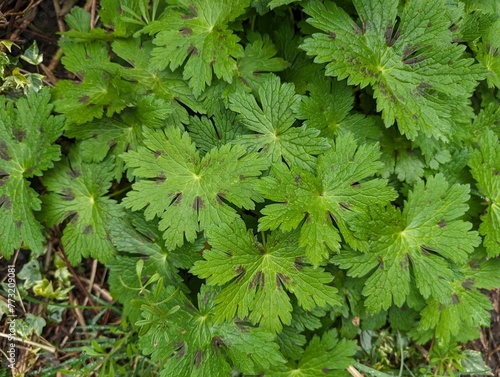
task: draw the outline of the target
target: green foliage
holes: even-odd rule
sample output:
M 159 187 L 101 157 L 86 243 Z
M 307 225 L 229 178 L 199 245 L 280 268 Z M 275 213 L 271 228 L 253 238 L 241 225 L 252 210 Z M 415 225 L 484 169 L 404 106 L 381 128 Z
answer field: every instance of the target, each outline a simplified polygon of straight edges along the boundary
M 299 305 L 308 311 L 318 307 L 337 304 L 336 289 L 327 285 L 332 279 L 331 275 L 320 269 L 297 263 L 303 252 L 297 246 L 297 233 L 283 234 L 279 232 L 272 232 L 261 244 L 256 240 L 252 231 L 246 231 L 244 222 L 238 221 L 232 224 L 212 227 L 207 230 L 207 240 L 213 248 L 204 253 L 205 260 L 196 262 L 191 271 L 199 277 L 207 279 L 207 284 L 224 286 L 214 303 L 218 304 L 214 313 L 220 321 L 229 320 L 235 317 L 242 318 L 248 317 L 253 324 L 259 323 L 261 328 L 274 332 L 282 331 L 282 323 L 286 325 L 290 324 L 292 307 L 287 291 L 294 294 Z
M 31 93 L 17 101 L 0 98 L 0 250 L 3 256 L 9 259 L 14 250 L 23 246 L 28 248 L 38 255 L 42 253 L 44 237 L 41 225 L 35 216 L 35 211 L 40 211 L 41 204 L 37 194 L 28 181 L 32 177 L 41 176 L 43 172 L 53 166 L 53 162 L 60 159 L 60 147 L 54 143 L 62 133 L 63 119 L 60 115 L 55 117 L 51 115 L 53 107 L 50 103 L 49 90 L 45 89 L 37 93 Z
M 47 225 L 53 226 L 61 223 L 66 220 L 70 220 L 65 226 L 62 240 L 65 246 L 68 259 L 73 265 L 80 262 L 82 257 L 92 257 L 105 263 L 111 260 L 115 251 L 109 236 L 109 224 L 112 219 L 120 216 L 121 212 L 115 201 L 104 196 L 111 185 L 113 160 L 109 159 L 101 163 L 89 164 L 83 163 L 76 147 L 71 152 L 69 158 L 60 162 L 54 169 L 45 175 L 43 181 L 50 193 L 42 198 L 45 209 L 44 214 Z
M 358 13 L 360 25 L 333 2 L 310 1 L 305 8 L 306 13 L 312 17 L 307 20 L 313 26 L 326 33 L 316 33 L 306 40 L 302 46 L 310 56 L 315 56 L 316 63 L 327 63 L 325 74 L 343 79 L 347 77 L 349 84 L 373 87 L 373 95 L 387 127 L 397 122 L 399 130 L 410 139 L 415 139 L 420 134 L 438 139 L 447 140 L 453 135 L 454 112 L 472 113 L 467 110 L 468 100 L 479 79 L 483 78 L 483 69 L 471 59 L 463 58 L 464 46 L 453 43 L 453 35 L 449 29 L 449 19 L 444 1 L 429 2 L 424 0 L 407 2 L 400 11 L 398 0 L 383 1 L 379 0 L 354 0 L 354 4 Z
M 227 202 L 246 209 L 254 209 L 254 201 L 260 201 L 261 197 L 255 188 L 256 177 L 269 166 L 267 161 L 255 153 L 246 153 L 245 147 L 226 144 L 220 148 L 214 148 L 201 159 L 187 132 L 181 133 L 176 127 L 163 130 L 152 131 L 145 128 L 144 147 L 139 147 L 137 151 L 131 151 L 122 156 L 135 176 L 142 178 L 133 185 L 133 189 L 123 201 L 126 207 L 136 210 L 146 207 L 145 214 L 147 220 L 157 216 L 162 218 L 159 225 L 164 232 L 164 236 L 167 247 L 172 248 L 183 245 L 185 238 L 189 243 L 195 240 L 197 231 L 201 231 L 210 225 L 222 222 L 228 223 L 237 217 L 236 211 Z M 162 200 L 150 202 L 155 197 Z
M 290 170 L 282 164 L 274 164 L 273 169 L 274 175 L 262 179 L 261 190 L 265 197 L 279 203 L 267 205 L 262 211 L 263 216 L 259 221 L 259 229 L 264 230 L 280 228 L 286 232 L 301 226 L 300 245 L 306 248 L 306 254 L 311 262 L 316 265 L 328 256 L 328 249 L 339 252 L 341 237 L 353 248 L 365 251 L 367 247 L 365 240 L 355 237 L 349 224 L 354 217 L 363 215 L 369 206 L 383 204 L 395 198 L 396 194 L 392 188 L 387 186 L 387 182 L 382 179 L 370 179 L 381 167 L 377 145 L 366 145 L 358 146 L 352 134 L 345 134 L 336 139 L 331 149 L 319 157 L 316 169 L 316 176 L 307 171 L 293 166 Z M 364 221 L 370 217 L 364 215 Z
M 239 38 L 228 28 L 228 24 L 244 13 L 246 8 L 249 4 L 249 0 L 215 0 L 208 2 L 201 0 L 182 1 L 177 2 L 177 6 L 168 8 L 161 19 L 146 27 L 144 31 L 155 35 L 153 41 L 158 47 L 153 51 L 152 66 L 162 70 L 168 66 L 173 72 L 185 62 L 183 69 L 183 77 L 189 84 L 196 96 L 202 93 L 206 86 L 211 84 L 214 74 L 225 81 L 231 83 L 236 69 L 236 63 L 235 59 L 243 56 L 243 47 L 238 43 Z
M 42 63 L 44 54 L 40 54 L 36 41 L 29 47 L 18 58 L 11 55 L 13 47 L 19 47 L 10 40 L 0 40 L 0 93 L 15 97 L 19 96 L 21 92 L 25 94 L 32 93 L 39 91 L 43 86 L 42 81 L 44 76 L 38 73 L 33 73 L 22 71 L 19 58 L 25 62 L 36 67 Z
M 79 346 L 86 357 L 60 367 L 91 373 L 96 367 L 102 375 L 127 375 L 126 359 L 145 375 L 176 376 L 220 376 L 243 375 L 288 376 L 348 375 L 348 366 L 376 376 L 411 374 L 415 376 L 484 372 L 484 365 L 463 350 L 462 344 L 479 337 L 479 328 L 488 326 L 491 304 L 482 290 L 500 287 L 500 179 L 498 29 L 499 8 L 494 1 L 358 0 L 348 1 L 230 0 L 102 0 L 97 24 L 91 28 L 91 14 L 75 7 L 65 19 L 70 29 L 60 37 L 64 67 L 76 77 L 18 99 L 0 98 L 0 251 L 8 260 L 19 247 L 32 250 L 32 256 L 20 275 L 26 288 L 48 299 L 63 300 L 69 287 L 62 267 L 53 280 L 43 278 L 36 258 L 42 254 L 50 232 L 75 267 L 85 258 L 97 259 L 109 270 L 109 290 L 122 307 L 123 328 Z M 15 72 L 7 53 L 0 54 L 0 78 Z M 31 65 L 41 63 L 36 44 L 20 57 Z M 42 329 L 42 322 L 34 321 L 25 329 Z M 427 365 L 423 367 L 422 348 L 428 352 Z

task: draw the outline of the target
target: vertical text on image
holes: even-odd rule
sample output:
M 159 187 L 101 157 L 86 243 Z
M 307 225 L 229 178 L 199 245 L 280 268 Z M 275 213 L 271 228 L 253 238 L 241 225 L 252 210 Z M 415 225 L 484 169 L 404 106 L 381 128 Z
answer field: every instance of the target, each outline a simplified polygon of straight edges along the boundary
M 14 369 L 16 364 L 16 349 L 15 344 L 16 322 L 16 293 L 16 286 L 15 265 L 8 265 L 7 287 L 7 291 L 8 309 L 7 322 L 9 330 L 7 355 L 8 356 L 9 368 Z

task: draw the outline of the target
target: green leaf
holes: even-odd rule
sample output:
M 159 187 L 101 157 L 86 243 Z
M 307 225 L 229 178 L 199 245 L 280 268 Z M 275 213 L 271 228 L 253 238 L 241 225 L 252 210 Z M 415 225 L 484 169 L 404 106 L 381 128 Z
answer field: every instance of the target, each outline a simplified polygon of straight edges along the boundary
M 148 220 L 156 216 L 161 217 L 159 225 L 168 248 L 172 249 L 183 244 L 185 239 L 189 242 L 196 240 L 196 233 L 203 230 L 206 226 L 223 222 L 230 222 L 238 216 L 236 212 L 227 202 L 246 209 L 254 209 L 254 202 L 263 200 L 255 188 L 256 177 L 269 166 L 267 160 L 254 153 L 247 154 L 243 146 L 233 146 L 226 144 L 218 148 L 213 149 L 202 158 L 186 132 L 181 133 L 177 128 L 169 128 L 165 130 L 156 130 L 144 129 L 144 147 L 139 147 L 137 151 L 131 151 L 121 156 L 138 180 L 133 186 L 133 191 L 129 192 L 123 202 L 125 206 L 135 211 L 146 207 L 145 215 Z
M 473 225 L 460 219 L 468 208 L 466 203 L 469 198 L 469 186 L 459 184 L 449 185 L 442 175 L 428 177 L 426 184 L 421 179 L 409 193 L 402 210 L 391 207 L 381 210 L 374 208 L 371 213 L 373 221 L 356 224 L 359 237 L 371 240 L 366 254 L 346 251 L 332 258 L 334 262 L 344 269 L 349 269 L 348 274 L 357 277 L 369 275 L 362 293 L 367 297 L 365 304 L 369 311 L 374 312 L 389 308 L 393 302 L 398 306 L 402 306 L 410 293 L 411 284 L 413 280 L 421 295 L 426 299 L 430 297 L 440 303 L 449 304 L 452 299 L 452 288 L 451 283 L 454 279 L 450 263 L 465 263 L 469 255 L 480 242 L 477 232 L 470 230 Z
M 429 340 L 434 335 L 437 340 L 437 345 L 441 347 L 445 346 L 455 339 L 460 342 L 466 342 L 472 339 L 479 337 L 479 326 L 486 327 L 490 325 L 490 315 L 488 311 L 491 310 L 492 306 L 488 298 L 478 290 L 470 287 L 466 284 L 462 284 L 457 286 L 453 294 L 451 302 L 445 305 L 434 299 L 429 299 L 426 307 L 421 313 L 421 318 L 414 332 L 423 339 Z M 430 329 L 433 333 L 427 334 Z
M 53 162 L 60 159 L 60 147 L 54 143 L 62 133 L 63 123 L 63 118 L 59 116 L 51 116 L 53 106 L 49 104 L 50 96 L 48 88 L 36 93 L 29 93 L 26 98 L 21 98 L 14 102 L 4 98 L 0 99 L 0 254 L 8 260 L 12 255 L 14 250 L 23 246 L 29 248 L 37 255 L 41 255 L 44 238 L 41 231 L 42 227 L 35 217 L 34 211 L 40 211 L 41 207 L 38 195 L 30 185 L 28 179 L 37 176 L 41 176 L 43 172 L 53 166 Z
M 123 68 L 120 73 L 123 78 L 128 81 L 134 82 L 134 90 L 138 96 L 148 95 L 152 92 L 155 96 L 168 102 L 173 109 L 172 120 L 175 124 L 187 123 L 188 114 L 185 108 L 180 104 L 184 104 L 194 111 L 200 113 L 204 113 L 204 110 L 195 98 L 187 83 L 182 78 L 182 74 L 178 72 L 172 72 L 169 70 L 161 70 L 149 65 L 154 47 L 152 41 L 142 41 L 138 39 L 123 40 L 119 39 L 112 43 L 112 51 L 131 65 Z
M 123 221 L 115 221 L 110 224 L 110 229 L 112 241 L 118 251 L 126 255 L 121 255 L 107 264 L 110 270 L 110 275 L 108 280 L 113 297 L 124 305 L 123 316 L 127 316 L 133 323 L 141 318 L 140 309 L 135 304 L 139 290 L 142 289 L 144 281 L 156 274 L 161 276 L 163 284 L 177 287 L 187 294 L 188 290 L 179 273 L 178 269 L 189 269 L 195 261 L 201 259 L 201 251 L 204 247 L 204 240 L 202 236 L 193 243 L 188 243 L 177 249 L 170 251 L 163 245 L 162 234 L 158 229 L 158 222 L 146 221 L 141 213 L 126 211 Z M 143 262 L 141 274 L 136 273 L 137 263 Z
M 357 347 L 356 342 L 343 339 L 339 341 L 338 335 L 336 330 L 329 330 L 323 334 L 321 338 L 317 335 L 314 335 L 297 365 L 289 365 L 281 370 L 277 368 L 271 373 L 266 373 L 265 376 L 288 376 L 315 377 L 326 374 L 340 375 L 344 375 L 342 372 L 350 366 L 354 361 L 354 356 Z
M 500 40 L 499 36 L 500 28 L 500 21 L 496 20 L 486 32 L 481 35 L 481 41 L 475 45 L 473 45 L 476 51 L 476 59 L 486 68 L 488 75 L 486 78 L 489 87 L 500 87 L 500 56 L 499 58 Z
M 343 10 L 330 1 L 324 3 L 314 0 L 307 4 L 304 11 L 312 17 L 307 20 L 311 25 L 326 33 L 315 33 L 301 45 L 309 56 L 315 56 L 315 63 L 327 63 L 325 75 L 348 79 L 348 83 L 363 86 L 372 85 L 377 103 L 377 109 L 382 111 L 382 116 L 387 127 L 397 122 L 400 132 L 413 140 L 420 134 L 446 141 L 452 137 L 454 129 L 453 114 L 468 106 L 468 99 L 484 73 L 479 65 L 474 65 L 473 59 L 463 57 L 465 46 L 454 43 L 444 0 L 433 1 L 419 0 L 405 2 L 399 14 L 399 0 L 354 0 L 360 19 L 360 26 Z
M 493 376 L 491 368 L 487 365 L 483 359 L 483 355 L 479 351 L 471 350 L 465 350 L 464 353 L 466 356 L 466 358 L 462 360 L 462 367 L 464 368 L 464 372 L 470 374 Z
M 63 232 L 62 240 L 69 262 L 74 265 L 78 264 L 82 258 L 91 257 L 97 259 L 103 263 L 109 262 L 115 254 L 115 250 L 109 235 L 111 221 L 120 217 L 121 211 L 116 201 L 105 196 L 111 186 L 112 174 L 114 164 L 112 159 L 108 159 L 100 163 L 83 163 L 80 152 L 76 146 L 70 153 L 70 157 L 58 163 L 54 169 L 43 176 L 43 183 L 50 192 L 42 198 L 44 207 L 44 218 L 49 226 L 57 225 L 68 219 Z
M 104 71 L 94 70 L 87 71 L 83 83 L 77 84 L 64 80 L 58 81 L 53 91 L 56 98 L 53 102 L 58 112 L 62 113 L 72 120 L 75 124 L 82 124 L 90 121 L 95 118 L 100 119 L 104 116 L 109 117 L 116 113 L 120 113 L 127 105 L 128 93 L 130 93 L 130 84 L 126 83 L 118 76 L 110 74 Z
M 472 152 L 469 164 L 473 178 L 476 180 L 478 187 L 487 206 L 486 213 L 481 216 L 482 221 L 478 231 L 485 237 L 483 243 L 488 253 L 491 257 L 500 255 L 500 157 L 499 138 L 492 130 L 488 129 L 482 135 L 479 140 L 479 148 Z
M 292 307 L 288 293 L 296 295 L 298 304 L 306 310 L 339 303 L 335 288 L 327 285 L 333 280 L 332 276 L 321 268 L 315 268 L 299 263 L 304 251 L 296 247 L 297 237 L 295 233 L 284 234 L 280 232 L 271 233 L 264 243 L 258 243 L 251 230 L 247 231 L 243 221 L 237 221 L 229 225 L 213 226 L 207 229 L 207 239 L 212 248 L 204 252 L 204 260 L 196 262 L 191 272 L 202 278 L 206 278 L 209 285 L 224 286 L 215 301 L 217 305 L 215 309 L 217 320 L 221 322 L 235 318 L 249 318 L 251 322 L 273 333 L 280 332 L 283 324 L 290 324 Z
M 256 98 L 251 94 L 239 91 L 230 96 L 230 109 L 239 114 L 237 118 L 246 128 L 255 133 L 241 136 L 236 142 L 246 145 L 253 151 L 261 151 L 262 155 L 268 156 L 272 163 L 283 160 L 289 165 L 298 166 L 302 168 L 312 170 L 317 160 L 314 156 L 328 149 L 328 143 L 325 139 L 318 137 L 320 131 L 303 126 L 299 128 L 292 126 L 295 121 L 293 108 L 301 99 L 295 93 L 293 84 L 281 83 L 279 78 L 275 76 L 267 76 L 258 91 L 261 107 L 257 102 Z
M 243 133 L 242 128 L 239 123 L 235 121 L 236 114 L 228 110 L 220 110 L 215 112 L 211 120 L 203 115 L 201 118 L 195 116 L 191 117 L 189 125 L 187 127 L 192 138 L 199 150 L 205 153 L 209 152 L 212 148 L 220 147 L 225 144 L 234 141 L 237 137 Z
M 35 39 L 29 48 L 25 50 L 23 54 L 21 55 L 21 59 L 22 59 L 30 64 L 37 66 L 43 62 L 43 54 L 39 54 L 39 50 Z
M 153 6 L 148 7 L 148 0 L 102 0 L 100 3 L 100 10 L 99 15 L 104 25 L 108 28 L 113 29 L 115 36 L 128 37 L 145 25 L 152 21 L 155 17 L 159 2 L 155 1 Z
M 200 95 L 207 85 L 211 85 L 213 73 L 218 77 L 230 83 L 236 70 L 236 59 L 243 56 L 243 47 L 238 43 L 239 39 L 228 27 L 228 23 L 233 21 L 244 13 L 246 8 L 249 4 L 249 0 L 215 0 L 208 2 L 201 0 L 182 0 L 177 2 L 177 6 L 168 8 L 161 20 L 153 22 L 143 30 L 152 34 L 156 34 L 153 41 L 158 47 L 154 49 L 151 64 L 156 69 L 162 70 L 169 67 L 173 72 L 186 61 L 183 70 L 183 76 L 196 96 Z
M 295 33 L 295 29 L 287 22 L 282 22 L 277 25 L 274 34 L 273 40 L 278 50 L 279 55 L 283 57 L 288 62 L 292 65 L 279 75 L 286 82 L 294 83 L 297 94 L 305 94 L 308 85 L 312 82 L 318 81 L 318 79 L 324 77 L 323 67 L 317 64 L 313 64 L 313 60 L 306 55 L 306 53 L 298 48 L 303 40 L 301 35 Z
M 321 131 L 321 136 L 332 138 L 340 134 L 347 132 L 353 133 L 358 142 L 374 142 L 380 139 L 381 133 L 380 129 L 374 121 L 373 117 L 366 117 L 362 114 L 350 114 L 354 104 L 353 89 L 345 84 L 345 82 L 340 82 L 323 77 L 319 79 L 311 81 L 307 86 L 309 96 L 302 96 L 302 100 L 296 104 L 294 111 L 298 119 L 303 119 L 305 125 L 309 128 L 315 128 Z
M 277 203 L 267 205 L 261 212 L 264 216 L 259 219 L 259 230 L 278 229 L 289 231 L 300 226 L 300 246 L 306 248 L 306 254 L 312 264 L 317 265 L 328 257 L 328 249 L 338 252 L 340 248 L 341 235 L 349 245 L 357 249 L 366 250 L 368 243 L 355 237 L 349 225 L 354 216 L 364 214 L 368 206 L 386 203 L 396 197 L 396 193 L 388 186 L 385 179 L 370 179 L 381 167 L 381 163 L 378 159 L 380 155 L 378 145 L 365 144 L 358 146 L 352 134 L 347 133 L 336 138 L 332 149 L 319 157 L 315 175 L 309 172 L 293 166 L 290 170 L 282 164 L 275 164 L 272 168 L 274 176 L 263 178 L 259 188 L 265 197 Z
M 244 52 L 244 56 L 239 59 L 237 63 L 238 74 L 238 78 L 251 88 L 253 91 L 257 91 L 265 81 L 269 73 L 282 71 L 291 65 L 280 57 L 276 56 L 277 52 L 276 48 L 267 34 L 263 35 L 253 32 L 248 34 L 248 42 L 245 47 Z
M 149 310 L 143 312 L 143 317 L 152 324 L 139 340 L 139 345 L 145 354 L 150 354 L 153 361 L 162 363 L 161 377 L 167 376 L 178 377 L 230 375 L 232 366 L 247 375 L 255 375 L 265 369 L 285 363 L 272 334 L 259 328 L 253 328 L 242 322 L 228 321 L 221 323 L 215 323 L 213 303 L 217 296 L 217 291 L 203 285 L 198 296 L 198 309 L 184 298 L 168 304 L 157 304 Z M 179 309 L 172 314 L 168 314 L 174 304 L 180 305 Z
M 149 95 L 138 99 L 136 106 L 127 108 L 121 113 L 110 118 L 106 118 L 99 120 L 94 120 L 85 124 L 85 128 L 78 124 L 71 124 L 66 127 L 66 136 L 81 140 L 80 147 L 83 162 L 100 162 L 110 155 L 115 156 L 114 178 L 119 182 L 125 169 L 123 161 L 117 157 L 128 150 L 136 150 L 142 138 L 142 131 L 143 127 L 159 128 L 163 126 L 172 111 L 171 106 L 163 100 L 157 98 L 153 95 Z
M 296 2 L 301 2 L 301 0 L 271 0 L 268 5 L 269 9 L 273 9 L 277 7 L 290 4 Z

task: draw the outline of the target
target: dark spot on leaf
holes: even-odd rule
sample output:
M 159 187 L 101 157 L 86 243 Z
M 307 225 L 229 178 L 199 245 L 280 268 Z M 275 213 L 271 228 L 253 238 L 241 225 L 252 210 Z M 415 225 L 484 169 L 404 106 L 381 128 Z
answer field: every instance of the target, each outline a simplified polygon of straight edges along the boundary
M 466 279 L 462 284 L 462 286 L 465 290 L 470 291 L 474 285 L 473 281 L 469 279 Z
M 174 350 L 177 354 L 177 356 L 179 359 L 183 357 L 185 354 L 185 343 L 183 342 L 178 342 L 173 345 L 174 349 Z
M 184 27 L 179 30 L 179 32 L 184 36 L 191 35 L 192 33 L 192 29 L 187 27 Z
M 379 269 L 384 270 L 384 263 L 381 257 L 378 257 L 377 259 L 379 263 Z
M 428 22 L 427 27 L 429 27 L 429 28 L 433 26 L 432 22 Z
M 445 220 L 443 219 L 442 219 L 438 222 L 438 226 L 441 228 L 443 228 L 447 225 Z
M 86 95 L 85 95 L 81 97 L 80 96 L 79 103 L 83 103 L 81 104 L 88 102 L 88 101 L 90 97 Z
M 394 33 L 394 27 L 391 22 L 385 31 L 384 36 L 386 41 L 386 45 L 391 48 L 394 44 L 399 38 L 401 34 L 401 33 L 400 29 L 397 30 L 395 34 Z
M 166 181 L 166 177 L 165 173 L 161 172 L 158 175 L 158 179 L 156 180 L 156 184 L 162 184 Z
M 22 224 L 22 221 L 21 220 L 17 220 L 15 224 L 17 228 L 21 228 Z
M 294 181 L 297 185 L 298 184 L 301 178 L 300 175 L 296 175 L 298 176 L 295 176 Z
M 330 39 L 335 40 L 336 38 L 336 34 L 333 32 L 329 32 L 329 34 L 328 34 Z
M 156 150 L 158 151 L 155 151 L 153 155 L 154 155 L 154 158 L 157 158 L 162 155 L 162 152 L 160 150 Z
M 343 211 L 347 210 L 351 207 L 353 206 L 349 203 L 341 202 L 339 204 L 341 210 Z
M 424 256 L 428 256 L 431 254 L 428 252 L 432 250 L 424 245 L 421 245 L 420 248 L 421 252 Z
M 75 225 L 78 220 L 78 213 L 75 211 L 69 211 L 66 215 L 66 217 L 70 218 L 71 216 L 71 223 Z
M 384 96 L 388 93 L 387 92 L 385 84 L 381 82 L 379 85 L 380 91 Z
M 240 265 L 235 268 L 235 273 L 239 278 L 240 280 L 243 279 L 246 273 L 246 270 L 244 266 Z
M 201 301 L 203 305 L 206 305 L 210 299 L 212 297 L 210 297 L 211 295 L 207 293 L 207 294 L 204 295 Z
M 300 271 L 303 267 L 301 264 L 302 263 L 302 259 L 300 257 L 296 257 L 298 258 L 295 258 L 294 263 L 294 267 L 298 270 Z
M 6 184 L 10 176 L 5 170 L 1 170 L 0 168 L 0 186 L 2 186 Z
M 13 134 L 15 138 L 18 142 L 22 142 L 26 135 L 26 131 L 24 130 L 13 130 Z
M 361 188 L 361 184 L 359 182 L 355 182 L 351 184 L 351 187 L 354 188 L 359 189 Z
M 193 203 L 193 209 L 198 210 L 204 208 L 204 204 L 202 198 L 198 196 L 196 196 Z
M 224 345 L 224 344 L 223 340 L 219 337 L 218 336 L 214 336 L 212 339 L 211 343 L 213 352 L 216 353 L 218 352 L 218 349 L 219 347 Z
M 400 266 L 402 270 L 406 270 L 408 267 L 409 261 L 408 254 L 405 254 L 404 259 L 405 260 L 400 261 Z
M 417 93 L 420 95 L 424 95 L 425 93 L 425 89 L 431 88 L 432 87 L 429 83 L 423 82 L 419 84 L 417 88 Z
M 279 277 L 278 276 L 277 274 L 275 278 L 276 282 L 276 285 L 279 291 L 281 291 L 282 287 L 281 281 Z
M 12 206 L 10 198 L 7 196 L 2 196 L 4 197 L 0 197 L 0 206 L 4 208 L 5 209 L 11 209 Z
M 347 59 L 348 62 L 353 65 L 360 65 L 361 62 L 359 60 L 355 55 L 349 55 Z
M 278 285 L 278 280 L 279 280 L 285 284 L 289 284 L 290 283 L 290 279 L 289 277 L 284 275 L 281 273 L 277 273 L 276 277 L 277 283 Z
M 72 188 L 63 188 L 62 193 L 63 195 L 62 200 L 67 201 L 71 201 L 75 199 L 75 196 L 71 189 Z
M 363 30 L 358 26 L 360 25 L 355 24 L 354 26 L 354 30 L 355 34 L 360 35 L 364 34 L 363 33 Z
M 190 5 L 189 8 L 190 11 L 193 15 L 195 18 L 198 14 L 197 13 L 197 9 L 192 5 Z
M 8 149 L 7 145 L 5 141 L 0 141 L 0 158 L 7 161 L 11 160 L 11 158 L 8 153 Z
M 201 365 L 203 357 L 202 350 L 200 349 L 198 349 L 195 354 L 196 367 L 197 365 L 198 369 Z
M 226 197 L 225 196 L 225 194 L 223 193 L 217 193 L 216 198 L 217 203 L 222 206 L 223 204 L 224 206 L 224 202 L 222 200 L 222 198 Z
M 83 231 L 83 233 L 87 235 L 92 233 L 93 231 L 92 227 L 93 226 L 89 225 L 85 227 Z
M 81 172 L 77 169 L 70 169 L 70 171 L 68 173 L 70 177 L 70 178 L 75 179 L 80 176 Z
M 238 328 L 241 332 L 248 333 L 249 331 L 248 327 L 243 324 L 239 321 L 236 321 L 234 322 Z M 242 320 L 244 321 L 248 321 L 248 317 L 247 317 Z
M 404 49 L 401 60 L 403 61 L 405 60 L 418 50 L 415 48 L 417 47 L 411 44 L 407 44 Z
M 420 120 L 419 119 L 418 115 L 414 114 L 413 113 L 412 118 L 416 121 Z
M 331 372 L 333 370 L 326 367 L 323 367 L 322 370 L 323 373 L 327 374 Z
M 187 54 L 191 54 L 193 56 L 199 56 L 199 54 L 197 48 L 192 44 L 188 47 L 187 52 Z
M 452 303 L 456 305 L 457 304 L 461 301 L 460 300 L 458 296 L 454 293 L 453 292 L 451 299 L 452 297 Z
M 470 265 L 471 269 L 476 270 L 480 268 L 480 264 L 478 260 L 473 260 L 469 262 L 469 267 Z
M 249 284 L 249 290 L 251 290 L 255 288 L 259 283 L 261 280 L 261 276 L 263 276 L 262 272 L 260 271 L 256 273 L 252 280 Z M 263 285 L 262 283 L 262 287 L 263 289 Z
M 108 141 L 107 144 L 109 148 L 110 148 L 114 147 L 117 143 L 116 140 L 112 139 Z
M 178 193 L 178 194 L 173 203 L 174 207 L 175 206 L 179 205 L 182 199 L 182 195 L 183 197 L 182 193 Z
M 403 60 L 401 61 L 405 64 L 415 64 L 424 60 L 425 58 L 424 56 L 420 55 L 415 57 Z
M 453 25 L 449 27 L 449 30 L 452 32 L 456 32 L 454 31 L 458 30 L 459 26 L 455 24 L 453 24 Z
M 239 180 L 241 181 L 243 181 L 247 178 L 243 175 L 239 175 Z

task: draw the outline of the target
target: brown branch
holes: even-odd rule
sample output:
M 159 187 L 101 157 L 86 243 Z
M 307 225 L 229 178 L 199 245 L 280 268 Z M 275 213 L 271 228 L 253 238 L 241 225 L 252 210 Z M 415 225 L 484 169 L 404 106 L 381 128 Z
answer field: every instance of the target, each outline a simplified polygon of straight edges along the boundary
M 92 307 L 96 306 L 87 290 L 82 283 L 77 274 L 69 262 L 65 253 L 63 245 L 61 243 L 60 248 L 62 258 L 69 270 L 73 276 L 74 279 L 79 288 L 86 297 L 87 298 L 89 303 Z M 97 314 L 100 312 L 95 308 L 93 308 L 93 311 Z

